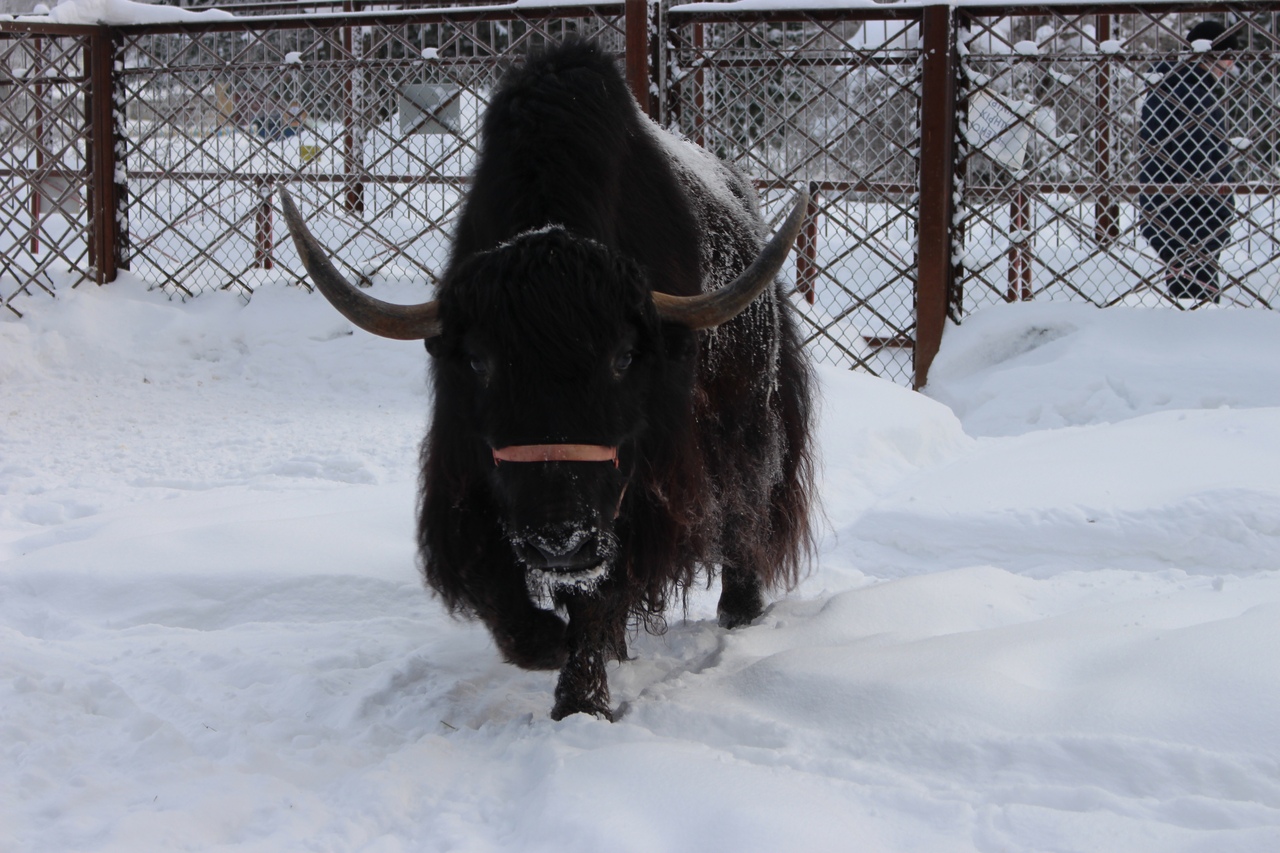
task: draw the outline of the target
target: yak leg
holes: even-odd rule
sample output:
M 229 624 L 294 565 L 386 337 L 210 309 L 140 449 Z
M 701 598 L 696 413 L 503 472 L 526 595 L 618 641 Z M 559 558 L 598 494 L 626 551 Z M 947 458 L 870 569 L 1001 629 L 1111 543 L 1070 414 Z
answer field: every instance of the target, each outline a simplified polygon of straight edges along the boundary
M 495 585 L 490 598 L 477 607 L 478 614 L 486 625 L 505 661 L 528 670 L 553 670 L 562 667 L 566 660 L 566 624 L 556 613 L 539 609 L 532 604 L 522 583 L 513 585 Z
M 750 568 L 742 568 L 726 563 L 721 568 L 721 583 L 722 589 L 717 608 L 718 622 L 722 627 L 730 629 L 750 624 L 764 611 L 763 587 L 759 574 Z
M 503 657 L 507 662 L 528 670 L 552 670 L 561 667 L 566 659 L 563 640 L 565 627 L 563 622 L 556 614 L 531 607 L 516 618 L 499 617 L 496 624 L 490 623 L 490 631 Z
M 582 648 L 570 652 L 568 660 L 561 672 L 555 691 L 555 703 L 550 715 L 553 720 L 559 720 L 576 713 L 588 713 L 612 722 L 615 718 L 609 703 L 610 699 L 605 666 L 607 656 L 602 648 Z
M 588 713 L 612 722 L 616 718 L 610 706 L 610 697 L 605 666 L 608 660 L 625 658 L 625 614 L 619 619 L 617 614 L 611 613 L 605 600 L 591 596 L 574 596 L 566 602 L 570 618 L 567 635 L 568 657 L 561 671 L 555 690 L 555 703 L 551 713 L 552 720 L 560 720 L 574 713 Z

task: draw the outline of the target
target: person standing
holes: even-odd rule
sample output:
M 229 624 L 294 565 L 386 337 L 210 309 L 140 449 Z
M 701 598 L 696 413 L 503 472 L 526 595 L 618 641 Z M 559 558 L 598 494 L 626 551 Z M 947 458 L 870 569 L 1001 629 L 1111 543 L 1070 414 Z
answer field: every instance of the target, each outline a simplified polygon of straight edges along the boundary
M 1239 48 L 1238 38 L 1217 21 L 1207 20 L 1196 24 L 1187 34 L 1188 43 L 1210 42 L 1195 60 L 1156 69 L 1163 74 L 1143 104 L 1141 115 L 1141 165 L 1139 179 L 1142 184 L 1188 184 L 1172 192 L 1143 192 L 1138 195 L 1142 218 L 1141 232 L 1164 263 L 1166 289 L 1173 297 L 1218 302 L 1220 298 L 1220 252 L 1229 240 L 1231 224 L 1237 218 L 1233 196 L 1212 185 L 1230 183 L 1232 176 L 1225 112 L 1220 99 L 1219 82 L 1236 60 L 1222 52 Z

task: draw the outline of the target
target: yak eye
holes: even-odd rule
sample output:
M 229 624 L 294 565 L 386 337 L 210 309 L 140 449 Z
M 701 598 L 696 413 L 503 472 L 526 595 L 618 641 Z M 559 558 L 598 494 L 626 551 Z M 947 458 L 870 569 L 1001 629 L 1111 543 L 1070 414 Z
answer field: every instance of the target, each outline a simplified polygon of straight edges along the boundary
M 481 377 L 487 376 L 489 370 L 487 362 L 483 359 L 478 357 L 473 357 L 470 361 L 470 366 L 474 373 Z
M 620 374 L 624 373 L 632 364 L 634 355 L 633 351 L 627 351 L 616 357 L 614 364 L 614 369 L 615 373 Z

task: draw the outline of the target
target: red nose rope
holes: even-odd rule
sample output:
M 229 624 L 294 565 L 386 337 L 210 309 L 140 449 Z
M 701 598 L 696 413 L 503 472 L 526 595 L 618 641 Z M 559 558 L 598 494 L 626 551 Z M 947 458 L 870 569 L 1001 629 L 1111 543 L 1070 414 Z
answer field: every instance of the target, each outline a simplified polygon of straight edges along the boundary
M 540 445 L 519 445 L 493 449 L 492 453 L 495 467 L 503 462 L 553 462 L 568 461 L 591 462 L 612 462 L 615 468 L 619 467 L 617 448 L 597 445 L 565 444 L 544 444 Z M 615 512 L 615 519 L 621 515 L 622 502 L 630 482 L 623 485 Z
M 585 462 L 612 462 L 616 469 L 619 465 L 617 447 L 574 444 L 543 444 L 539 445 L 519 445 L 493 449 L 492 454 L 495 465 L 505 462 L 560 462 L 564 461 Z

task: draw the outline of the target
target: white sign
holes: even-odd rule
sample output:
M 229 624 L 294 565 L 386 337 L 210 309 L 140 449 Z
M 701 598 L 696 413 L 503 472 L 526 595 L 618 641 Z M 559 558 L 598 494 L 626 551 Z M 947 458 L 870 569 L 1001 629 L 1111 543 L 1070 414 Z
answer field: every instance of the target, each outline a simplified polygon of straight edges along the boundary
M 41 200 L 40 210 L 43 215 L 55 212 L 69 218 L 74 218 L 82 212 L 84 206 L 81 194 L 81 181 L 72 182 L 68 177 L 61 175 L 44 175 L 35 182 L 36 189 Z
M 979 92 L 969 98 L 969 112 L 966 139 L 968 144 L 1014 173 L 1023 171 L 1026 154 L 1031 136 L 1031 128 L 1025 117 L 1020 115 L 1008 104 L 988 94 Z
M 402 135 L 421 134 L 458 134 L 460 93 L 460 87 L 425 83 L 421 84 L 406 84 L 400 88 L 399 101 L 400 130 Z

